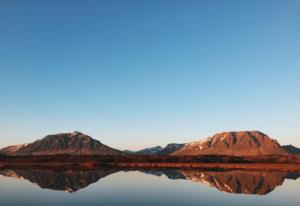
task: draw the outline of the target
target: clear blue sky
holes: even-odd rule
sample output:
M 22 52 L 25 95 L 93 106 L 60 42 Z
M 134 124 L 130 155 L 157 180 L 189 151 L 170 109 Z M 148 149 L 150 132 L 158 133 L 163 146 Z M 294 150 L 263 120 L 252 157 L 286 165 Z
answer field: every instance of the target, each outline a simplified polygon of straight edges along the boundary
M 262 0 L 230 1 L 213 0 L 201 1 L 175 1 L 171 0 L 131 1 L 122 0 L 102 1 L 64 1 L 56 0 L 42 1 L 0 0 L 0 147 L 15 144 L 29 142 L 49 134 L 78 130 L 88 134 L 104 143 L 120 149 L 137 149 L 147 146 L 164 145 L 170 142 L 186 142 L 204 138 L 220 131 L 237 130 L 260 130 L 277 139 L 283 144 L 291 143 L 300 147 L 300 0 L 266 1 Z

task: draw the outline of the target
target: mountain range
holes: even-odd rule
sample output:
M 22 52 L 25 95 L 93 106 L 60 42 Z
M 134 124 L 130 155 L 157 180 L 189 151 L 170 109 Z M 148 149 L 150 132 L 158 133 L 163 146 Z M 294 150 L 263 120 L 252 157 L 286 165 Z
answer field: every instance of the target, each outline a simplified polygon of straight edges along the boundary
M 129 154 L 147 155 L 168 155 L 173 153 L 178 150 L 182 148 L 185 144 L 183 144 L 171 143 L 164 147 L 158 146 L 143 149 L 138 151 L 133 151 L 127 150 L 123 151 Z
M 250 131 L 226 132 L 218 133 L 204 140 L 196 141 L 183 144 L 179 144 L 173 143 L 169 144 L 165 147 L 158 146 L 136 151 L 121 151 L 103 144 L 99 141 L 94 139 L 89 136 L 77 131 L 70 133 L 64 133 L 49 135 L 41 139 L 28 144 L 9 146 L 0 150 L 1 155 L 21 156 L 65 155 L 164 155 L 181 156 L 214 155 L 241 156 L 277 155 L 300 154 L 300 149 L 290 145 L 286 146 L 282 146 L 275 140 L 263 133 L 258 131 Z

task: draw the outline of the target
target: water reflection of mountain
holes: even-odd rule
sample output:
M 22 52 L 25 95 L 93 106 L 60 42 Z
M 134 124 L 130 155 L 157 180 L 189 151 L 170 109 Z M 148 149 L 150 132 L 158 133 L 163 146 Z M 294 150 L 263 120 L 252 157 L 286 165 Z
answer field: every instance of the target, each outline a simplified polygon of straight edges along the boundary
M 0 171 L 1 175 L 9 177 L 14 177 L 20 179 L 26 179 L 42 188 L 46 188 L 56 190 L 66 191 L 70 192 L 74 192 L 88 186 L 92 183 L 96 182 L 100 179 L 104 177 L 119 170 L 114 169 L 105 169 L 93 170 L 73 171 L 71 170 L 61 171 L 45 170 L 29 169 L 18 169 L 14 170 L 4 170 Z
M 212 171 L 190 170 L 159 170 L 161 171 L 154 170 L 149 171 L 142 171 L 142 172 L 158 176 L 165 175 L 170 179 L 184 179 L 189 180 L 195 182 L 203 183 L 216 188 L 220 191 L 225 192 L 239 194 L 251 194 L 264 195 L 269 193 L 275 189 L 278 186 L 282 185 L 285 179 L 291 179 L 295 180 L 300 177 L 300 173 L 294 173 L 275 171 L 253 171 L 241 170 L 219 171 Z
M 212 187 L 216 187 L 219 191 L 240 194 L 253 194 L 264 195 L 269 193 L 274 190 L 277 186 L 282 185 L 285 179 L 296 179 L 300 177 L 300 173 L 292 173 L 276 171 L 255 171 L 241 170 L 219 171 L 214 171 L 190 170 L 189 169 L 181 170 L 165 169 L 167 170 L 141 170 L 141 172 L 157 176 L 161 176 L 164 175 L 170 179 L 182 179 L 200 183 L 204 183 Z M 107 168 L 101 168 L 103 169 L 92 170 L 72 171 L 74 170 L 57 171 L 49 170 L 27 169 L 4 170 L 0 171 L 1 176 L 13 177 L 28 180 L 42 188 L 72 192 L 79 190 L 89 185 L 110 174 L 117 172 L 117 169 Z

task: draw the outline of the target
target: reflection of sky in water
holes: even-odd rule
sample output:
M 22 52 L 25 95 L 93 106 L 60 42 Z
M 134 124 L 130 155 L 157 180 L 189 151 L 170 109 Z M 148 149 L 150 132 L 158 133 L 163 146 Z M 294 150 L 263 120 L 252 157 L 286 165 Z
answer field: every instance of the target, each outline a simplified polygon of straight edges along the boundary
M 218 191 L 216 188 L 210 187 L 204 184 L 179 179 L 175 180 L 169 179 L 164 176 L 159 177 L 131 171 L 132 172 L 120 172 L 112 174 L 74 193 L 70 193 L 59 191 L 55 191 L 47 189 L 42 189 L 26 180 L 22 180 L 0 176 L 0 193 L 1 205 L 50 205 L 130 205 L 162 205 L 166 204 L 171 205 L 227 205 L 234 206 L 247 205 L 251 206 L 255 205 L 263 206 L 276 205 L 280 206 L 284 205 L 293 206 L 300 205 L 299 191 L 300 185 L 300 179 L 295 181 L 286 179 L 283 185 L 276 187 L 274 191 L 264 196 L 253 195 L 233 194 Z

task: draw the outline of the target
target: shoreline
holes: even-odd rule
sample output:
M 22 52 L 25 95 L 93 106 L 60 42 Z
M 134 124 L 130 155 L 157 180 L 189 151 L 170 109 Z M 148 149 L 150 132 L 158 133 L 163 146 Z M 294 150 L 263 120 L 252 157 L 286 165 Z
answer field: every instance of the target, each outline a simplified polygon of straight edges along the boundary
M 55 170 L 60 169 L 82 169 L 86 170 L 93 169 L 109 168 L 128 169 L 195 169 L 214 170 L 212 169 L 221 170 L 269 170 L 291 172 L 300 172 L 300 163 L 194 163 L 169 163 L 153 162 L 149 163 L 143 162 L 117 162 L 101 164 L 97 164 L 90 162 L 73 163 L 69 162 L 65 163 L 59 162 L 61 163 L 4 163 L 0 162 L 0 170 L 5 169 L 51 169 Z
M 300 171 L 300 156 L 296 155 L 284 156 L 271 155 L 267 156 L 244 156 L 240 157 L 234 156 L 210 155 L 194 156 L 171 156 L 143 155 L 110 156 L 93 156 L 55 155 L 49 155 L 47 156 L 4 156 L 0 157 L 0 169 L 7 168 L 34 168 L 57 169 L 61 168 L 82 169 L 90 169 L 108 167 L 130 169 L 134 168 L 147 169 L 159 168 L 164 169 L 164 168 L 169 169 L 187 168 L 196 169 L 224 169 L 269 170 L 294 171 Z
M 220 169 L 229 170 L 233 169 L 252 170 L 270 170 L 291 171 L 300 171 L 300 164 L 280 163 L 111 163 L 110 165 L 115 167 L 132 168 L 142 168 L 149 169 L 154 168 L 183 169 Z

